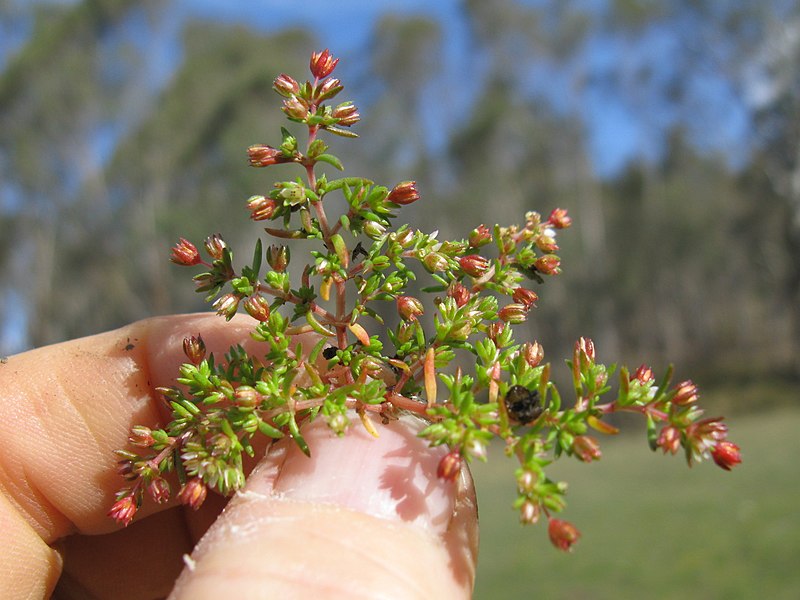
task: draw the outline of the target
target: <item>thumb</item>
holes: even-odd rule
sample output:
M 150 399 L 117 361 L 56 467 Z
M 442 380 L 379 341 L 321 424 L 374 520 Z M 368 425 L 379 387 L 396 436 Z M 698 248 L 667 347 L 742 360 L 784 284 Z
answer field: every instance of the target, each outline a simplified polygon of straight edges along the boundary
M 298 598 L 470 598 L 477 554 L 477 515 L 472 481 L 466 467 L 454 484 L 436 477 L 438 462 L 447 451 L 444 447 L 432 449 L 416 435 L 425 423 L 408 415 L 381 428 L 379 438 L 371 437 L 360 424 L 352 425 L 346 436 L 338 439 L 320 418 L 303 430 L 312 458 L 305 457 L 290 439 L 274 444 L 266 458 L 250 476 L 244 490 L 237 495 L 197 545 L 173 591 L 171 599 L 235 597 L 258 598 L 293 597 Z

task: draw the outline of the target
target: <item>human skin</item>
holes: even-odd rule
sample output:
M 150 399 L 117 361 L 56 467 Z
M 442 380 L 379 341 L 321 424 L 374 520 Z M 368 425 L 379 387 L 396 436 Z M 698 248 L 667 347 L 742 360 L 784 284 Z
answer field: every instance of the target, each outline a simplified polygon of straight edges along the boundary
M 161 598 L 217 598 L 221 597 L 467 598 L 471 595 L 477 550 L 477 517 L 472 482 L 466 469 L 454 484 L 436 478 L 436 467 L 446 448 L 429 449 L 415 434 L 424 424 L 409 416 L 379 428 L 379 438 L 370 436 L 356 419 L 345 437 L 336 438 L 320 419 L 303 430 L 312 456 L 309 459 L 287 440 L 274 444 L 221 515 L 227 499 L 211 494 L 198 512 L 171 501 L 160 506 L 147 499 L 132 525 L 123 529 L 106 515 L 123 480 L 114 472 L 114 449 L 126 448 L 131 425 L 165 425 L 168 416 L 155 387 L 172 384 L 183 357 L 181 340 L 201 333 L 209 350 L 220 355 L 233 343 L 242 343 L 257 352 L 257 342 L 247 341 L 252 321 L 243 316 L 228 323 L 212 314 L 150 318 L 113 331 L 13 355 L 0 366 L 0 530 L 5 544 L 0 566 L 0 588 L 7 598 Z

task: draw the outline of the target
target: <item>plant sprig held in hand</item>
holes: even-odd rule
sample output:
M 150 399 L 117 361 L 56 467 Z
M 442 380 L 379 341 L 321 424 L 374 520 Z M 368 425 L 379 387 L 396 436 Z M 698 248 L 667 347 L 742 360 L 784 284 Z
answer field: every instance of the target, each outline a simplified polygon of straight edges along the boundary
M 250 264 L 236 269 L 231 248 L 218 234 L 209 236 L 200 249 L 184 238 L 172 249 L 172 262 L 201 269 L 193 281 L 220 316 L 229 320 L 242 309 L 255 320 L 251 336 L 261 344 L 261 354 L 250 354 L 236 345 L 222 359 L 206 353 L 201 335 L 184 339 L 185 362 L 173 387 L 159 388 L 173 415 L 166 428 L 132 427 L 130 442 L 138 451 L 119 450 L 118 472 L 129 482 L 119 493 L 108 515 L 128 526 L 146 497 L 162 503 L 173 493 L 164 474 L 177 472 L 179 501 L 196 509 L 202 504 L 210 487 L 227 496 L 244 486 L 243 455 L 254 456 L 252 439 L 259 434 L 275 440 L 288 436 L 308 455 L 302 432 L 305 423 L 322 418 L 337 435 L 343 435 L 354 417 L 375 437 L 383 423 L 409 411 L 430 423 L 418 434 L 434 446 L 446 444 L 449 450 L 438 466 L 438 477 L 454 483 L 466 461 L 487 458 L 487 445 L 496 437 L 518 465 L 515 471 L 517 495 L 514 505 L 523 524 L 547 518 L 549 538 L 557 548 L 568 551 L 580 536 L 574 525 L 556 517 L 565 507 L 566 484 L 549 479 L 545 469 L 563 454 L 588 463 L 602 458 L 597 436 L 618 433 L 606 417 L 620 411 L 638 413 L 645 419 L 650 448 L 674 454 L 682 448 L 689 463 L 709 457 L 726 470 L 741 462 L 739 448 L 728 440 L 723 418 L 703 418 L 696 386 L 689 380 L 670 386 L 671 371 L 658 380 L 648 366 L 618 370 L 618 392 L 609 400 L 614 367 L 600 363 L 592 340 L 577 340 L 569 365 L 576 402 L 567 406 L 550 378 L 551 367 L 539 342 L 516 342 L 513 327 L 526 321 L 539 297 L 530 287 L 561 272 L 556 235 L 572 223 L 565 209 L 554 209 L 547 218 L 529 211 L 522 226 L 478 225 L 463 239 L 450 240 L 394 222 L 398 210 L 421 199 L 415 181 L 403 181 L 390 188 L 361 177 L 329 178 L 317 171 L 321 163 L 344 170 L 319 134 L 357 138 L 351 129 L 361 118 L 353 102 L 333 102 L 344 87 L 332 74 L 338 62 L 327 49 L 310 57 L 311 80 L 302 83 L 281 73 L 273 82 L 287 120 L 304 125 L 306 134 L 302 140 L 283 127 L 279 144 L 248 147 L 249 164 L 256 168 L 293 162 L 303 176 L 276 183 L 267 195 L 253 195 L 246 203 L 252 220 L 269 225 L 264 230 L 276 241 L 265 249 L 258 240 Z M 300 278 L 290 276 L 288 239 L 307 241 L 310 249 Z M 347 202 L 344 214 L 330 216 L 328 198 L 339 193 Z M 396 327 L 386 327 L 380 311 L 392 302 L 400 318 Z M 425 278 L 424 296 L 414 297 L 407 290 L 418 275 Z M 295 336 L 313 331 L 318 336 L 314 347 L 304 347 Z M 419 317 L 433 314 L 433 327 L 425 327 Z

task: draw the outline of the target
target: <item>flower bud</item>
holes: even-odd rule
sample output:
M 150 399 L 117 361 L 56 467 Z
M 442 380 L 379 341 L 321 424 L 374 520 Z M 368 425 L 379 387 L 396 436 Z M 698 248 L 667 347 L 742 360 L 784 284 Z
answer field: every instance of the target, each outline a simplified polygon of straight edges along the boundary
M 545 254 L 537 259 L 534 263 L 536 270 L 545 275 L 555 275 L 560 273 L 560 258 L 553 254 Z
M 524 305 L 526 309 L 530 309 L 538 299 L 538 295 L 531 290 L 522 287 L 518 287 L 513 291 L 512 298 L 515 303 Z
M 483 441 L 473 438 L 466 444 L 465 448 L 468 453 L 473 457 L 483 461 L 487 460 L 487 452 L 486 445 Z
M 527 317 L 527 310 L 525 306 L 521 304 L 512 303 L 505 306 L 498 311 L 498 317 L 506 323 L 517 324 L 524 322 Z
M 424 308 L 421 302 L 416 298 L 409 296 L 399 296 L 397 299 L 397 309 L 399 314 L 403 320 L 408 321 L 416 320 L 418 316 L 424 314 Z
M 551 213 L 547 222 L 557 229 L 561 229 L 568 228 L 572 223 L 571 217 L 569 217 L 566 209 L 556 208 Z
M 332 117 L 338 119 L 337 125 L 344 126 L 350 126 L 356 123 L 360 120 L 360 115 L 356 106 L 351 102 L 346 102 L 337 106 L 332 112 Z
M 284 163 L 289 160 L 283 154 L 281 150 L 267 145 L 260 144 L 251 146 L 247 149 L 249 160 L 249 164 L 254 167 L 264 167 L 276 164 Z
M 343 414 L 339 413 L 335 413 L 328 418 L 328 425 L 333 432 L 338 436 L 340 436 L 344 434 L 350 422 L 348 418 Z
M 469 235 L 468 241 L 471 248 L 478 248 L 483 246 L 492 241 L 492 236 L 491 232 L 487 226 L 482 224 L 473 230 Z
M 369 237 L 374 240 L 379 240 L 386 232 L 386 227 L 380 223 L 376 221 L 367 221 L 364 225 L 363 230 L 365 234 Z
M 131 428 L 131 434 L 128 438 L 130 443 L 138 447 L 145 448 L 151 447 L 156 442 L 152 435 L 152 431 L 149 427 L 138 425 Z
M 205 357 L 206 351 L 206 347 L 202 337 L 200 335 L 183 338 L 183 350 L 189 361 L 195 365 L 200 364 Z
M 437 476 L 441 479 L 451 482 L 455 482 L 460 473 L 461 468 L 463 463 L 463 459 L 458 451 L 451 451 L 442 458 L 439 463 L 437 469 Z
M 170 496 L 170 488 L 168 482 L 159 476 L 151 481 L 147 488 L 152 499 L 159 504 L 166 502 Z
M 473 277 L 477 278 L 485 274 L 488 270 L 490 266 L 490 261 L 483 256 L 472 254 L 474 255 L 467 255 L 459 258 L 459 264 L 462 270 L 467 274 Z
M 726 470 L 730 470 L 735 466 L 741 463 L 741 459 L 740 448 L 734 443 L 727 441 L 721 441 L 712 448 L 711 453 L 713 460 L 717 465 Z
M 415 181 L 405 181 L 396 185 L 389 193 L 387 197 L 387 201 L 400 205 L 407 205 L 416 202 L 420 197 Z
M 227 293 L 217 299 L 211 306 L 216 310 L 218 315 L 223 316 L 229 321 L 237 312 L 239 303 L 241 298 L 237 295 L 233 293 Z
M 117 500 L 108 513 L 108 516 L 112 518 L 122 525 L 125 526 L 129 525 L 133 519 L 138 508 L 135 500 L 133 496 L 127 496 Z
M 414 231 L 410 229 L 405 229 L 404 231 L 395 234 L 394 240 L 404 249 L 408 247 L 413 241 L 414 235 Z
M 323 51 L 318 53 L 316 52 L 312 53 L 309 66 L 312 74 L 316 79 L 321 79 L 331 74 L 339 61 L 339 59 L 332 56 L 327 48 Z
M 539 505 L 529 500 L 525 500 L 520 508 L 520 522 L 523 524 L 536 524 L 540 518 L 541 510 Z
M 698 399 L 699 395 L 697 386 L 690 380 L 683 381 L 676 386 L 675 393 L 672 399 L 672 403 L 679 406 L 684 406 L 695 403 Z
M 575 526 L 568 522 L 560 519 L 553 518 L 549 520 L 548 531 L 549 537 L 553 545 L 557 548 L 563 551 L 570 551 L 571 547 L 579 540 L 580 533 Z
M 637 380 L 644 385 L 648 385 L 653 383 L 655 379 L 652 369 L 648 365 L 643 364 L 638 367 L 636 371 L 631 377 L 631 381 Z
M 224 251 L 227 247 L 227 245 L 219 234 L 214 234 L 205 239 L 205 246 L 206 250 L 211 258 L 215 260 L 223 259 Z
M 296 96 L 293 95 L 283 101 L 282 111 L 291 119 L 297 121 L 303 121 L 308 117 L 309 111 L 308 106 Z
M 465 286 L 458 282 L 452 282 L 448 288 L 447 293 L 448 297 L 453 298 L 459 308 L 463 307 L 469 300 L 471 296 L 470 291 Z
M 540 364 L 544 356 L 544 350 L 542 345 L 537 340 L 536 342 L 523 344 L 522 349 L 523 356 L 530 367 L 535 367 Z
M 273 199 L 260 195 L 254 195 L 249 198 L 247 202 L 247 207 L 251 213 L 250 218 L 255 221 L 268 220 L 273 216 L 277 207 L 277 203 Z
M 234 394 L 234 398 L 237 405 L 248 408 L 256 406 L 259 402 L 260 396 L 256 389 L 247 385 L 240 385 L 236 390 Z
M 533 472 L 527 469 L 522 469 L 517 476 L 517 483 L 518 491 L 522 494 L 528 494 L 533 491 L 538 481 L 537 475 Z
M 487 337 L 493 341 L 497 347 L 499 344 L 498 339 L 505 329 L 505 323 L 496 321 L 489 325 L 487 332 Z
M 249 315 L 260 322 L 264 322 L 268 320 L 270 315 L 270 307 L 267 299 L 259 295 L 255 295 L 249 297 L 244 303 L 244 308 Z
M 596 356 L 595 349 L 593 342 L 590 338 L 582 337 L 576 342 L 574 351 L 575 353 L 577 363 L 581 364 L 586 361 L 594 364 Z
M 290 261 L 290 251 L 287 246 L 279 245 L 272 245 L 267 249 L 266 254 L 267 262 L 274 271 L 279 272 L 284 272 Z
M 190 507 L 196 511 L 203 503 L 207 495 L 207 487 L 200 478 L 195 477 L 189 480 L 181 489 L 178 494 L 178 498 L 181 503 Z
M 544 234 L 537 237 L 535 244 L 540 250 L 545 253 L 551 253 L 560 249 L 556 242 L 555 238 L 549 235 L 544 235 Z
M 293 95 L 298 95 L 300 91 L 300 87 L 297 81 L 289 75 L 282 73 L 273 81 L 273 88 L 276 92 L 285 97 L 289 97 Z
M 327 78 L 318 87 L 315 92 L 315 99 L 317 103 L 324 100 L 331 98 L 338 94 L 343 88 L 339 79 L 333 78 Z
M 661 431 L 656 442 L 656 446 L 662 449 L 665 454 L 667 453 L 676 454 L 680 447 L 681 433 L 679 429 L 671 425 L 669 426 L 665 426 Z
M 180 238 L 180 240 L 172 249 L 170 260 L 175 263 L 182 266 L 193 266 L 199 264 L 201 260 L 198 250 L 193 244 L 184 238 Z
M 448 261 L 445 256 L 437 252 L 431 252 L 422 259 L 423 266 L 431 273 L 445 271 L 449 265 Z
M 592 436 L 581 435 L 574 438 L 572 450 L 579 459 L 584 462 L 591 462 L 594 460 L 599 460 L 602 455 L 598 443 Z

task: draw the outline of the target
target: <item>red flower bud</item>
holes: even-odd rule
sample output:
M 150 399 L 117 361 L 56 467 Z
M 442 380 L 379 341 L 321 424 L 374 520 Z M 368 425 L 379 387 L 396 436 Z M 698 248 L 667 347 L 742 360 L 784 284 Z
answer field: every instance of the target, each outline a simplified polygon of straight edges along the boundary
M 133 519 L 138 508 L 135 500 L 132 495 L 118 499 L 107 514 L 123 526 L 127 527 Z
M 529 366 L 534 367 L 540 364 L 544 356 L 544 350 L 542 345 L 537 340 L 536 342 L 523 344 L 522 351 L 524 357 Z
M 490 266 L 490 262 L 487 258 L 474 254 L 472 255 L 467 255 L 459 258 L 459 264 L 462 270 L 467 274 L 473 277 L 477 278 L 485 274 L 488 270 Z
M 579 540 L 580 533 L 575 526 L 568 522 L 560 519 L 553 518 L 549 521 L 548 530 L 549 537 L 553 545 L 557 548 L 564 551 L 570 551 L 572 546 Z
M 245 407 L 254 407 L 260 401 L 260 397 L 256 389 L 247 385 L 240 385 L 236 390 L 234 397 L 237 405 Z
M 545 275 L 555 275 L 560 273 L 560 258 L 553 254 L 545 254 L 537 259 L 534 263 L 536 270 Z
M 333 97 L 339 93 L 343 88 L 339 79 L 333 78 L 328 78 L 319 85 L 315 91 L 314 96 L 317 103 Z
M 654 382 L 655 378 L 652 370 L 648 365 L 642 364 L 630 378 L 631 381 L 637 380 L 644 385 L 648 385 Z
M 685 406 L 696 402 L 699 396 L 697 387 L 691 380 L 687 380 L 678 384 L 675 389 L 675 394 L 672 399 L 672 403 L 679 406 Z
M 276 92 L 285 97 L 299 94 L 300 90 L 300 86 L 296 80 L 290 76 L 282 73 L 273 81 L 273 88 Z
M 453 282 L 448 288 L 447 295 L 455 300 L 457 307 L 462 307 L 469 301 L 471 294 L 469 290 L 459 282 Z
M 473 248 L 478 248 L 492 241 L 492 234 L 488 227 L 482 224 L 471 232 L 469 236 L 469 246 Z
M 734 443 L 727 441 L 721 441 L 712 448 L 711 452 L 713 460 L 717 465 L 726 470 L 730 470 L 736 465 L 741 463 L 741 459 L 740 448 Z
M 502 321 L 513 324 L 518 324 L 524 322 L 527 318 L 527 310 L 525 306 L 521 304 L 512 303 L 505 306 L 498 311 L 498 316 Z
M 270 315 L 270 311 L 269 302 L 263 296 L 257 295 L 256 296 L 252 296 L 247 299 L 244 304 L 244 308 L 249 315 L 260 322 L 264 322 L 268 320 Z
M 515 303 L 524 305 L 526 309 L 530 309 L 538 299 L 538 295 L 531 290 L 521 287 L 517 287 L 513 292 L 512 298 Z
M 284 163 L 290 160 L 284 156 L 281 150 L 267 145 L 259 144 L 250 146 L 247 151 L 250 165 L 254 167 L 264 167 L 276 164 Z
M 207 495 L 207 487 L 200 478 L 195 477 L 189 480 L 178 493 L 178 498 L 181 503 L 190 507 L 196 511 L 203 503 Z
M 589 462 L 600 459 L 602 455 L 597 441 L 590 436 L 581 435 L 574 438 L 572 450 L 577 457 L 584 462 Z
M 205 240 L 205 248 L 211 258 L 215 260 L 221 260 L 224 254 L 224 251 L 227 247 L 227 245 L 219 234 L 214 234 Z
M 568 228 L 572 223 L 572 219 L 568 215 L 566 209 L 556 208 L 551 213 L 547 222 L 557 229 L 561 229 Z
M 297 121 L 302 121 L 308 117 L 309 109 L 307 105 L 296 96 L 293 95 L 283 101 L 282 111 L 291 119 Z
M 442 458 L 439 463 L 437 469 L 437 476 L 445 481 L 454 482 L 459 475 L 463 463 L 463 459 L 458 451 L 451 451 Z
M 311 72 L 316 79 L 321 79 L 331 74 L 339 61 L 339 59 L 332 56 L 327 48 L 323 51 L 318 53 L 316 52 L 312 53 L 309 66 Z
M 247 207 L 251 213 L 250 218 L 255 221 L 267 220 L 271 218 L 275 212 L 277 204 L 273 199 L 260 195 L 255 195 L 248 198 Z
M 184 238 L 180 238 L 180 240 L 172 249 L 170 260 L 178 265 L 187 266 L 193 266 L 199 264 L 201 260 L 198 250 L 193 244 Z
M 266 254 L 267 262 L 274 271 L 279 272 L 284 272 L 290 261 L 290 252 L 287 246 L 272 245 L 267 249 Z
M 424 313 L 424 309 L 422 303 L 416 298 L 408 296 L 399 296 L 397 299 L 397 309 L 399 314 L 404 320 L 409 321 L 417 320 L 415 319 Z
M 202 337 L 200 335 L 183 338 L 183 349 L 184 353 L 193 364 L 198 365 L 204 359 L 206 352 L 206 348 Z
M 389 193 L 386 200 L 399 205 L 407 205 L 417 201 L 420 197 L 415 181 L 405 181 L 396 185 Z
M 594 363 L 596 356 L 593 341 L 589 338 L 582 337 L 576 342 L 574 351 L 576 360 L 576 363 L 582 363 L 586 361 Z
M 170 488 L 168 482 L 164 479 L 159 477 L 152 480 L 148 486 L 148 492 L 154 501 L 159 504 L 166 502 L 170 496 Z

